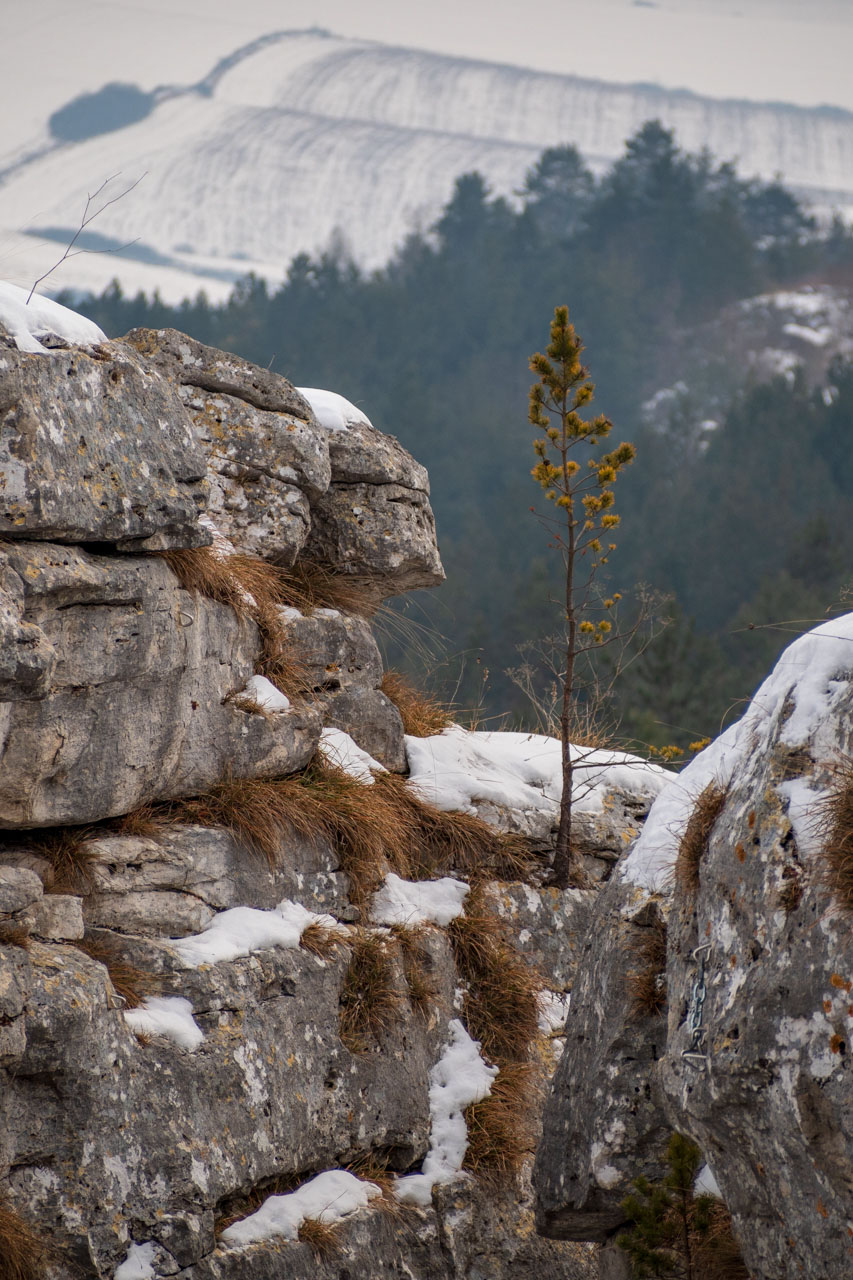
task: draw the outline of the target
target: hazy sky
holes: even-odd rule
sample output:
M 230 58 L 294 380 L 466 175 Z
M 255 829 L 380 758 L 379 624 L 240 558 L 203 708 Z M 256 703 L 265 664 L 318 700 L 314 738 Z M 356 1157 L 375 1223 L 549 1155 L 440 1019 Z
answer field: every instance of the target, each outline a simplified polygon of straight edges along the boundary
M 833 104 L 853 109 L 853 0 L 526 0 L 432 0 L 418 5 L 399 0 L 140 0 L 0 0 L 4 36 L 0 45 L 0 152 L 26 139 L 51 111 L 78 93 L 114 80 L 131 80 L 147 88 L 162 82 L 186 82 L 204 73 L 216 58 L 267 31 L 318 25 L 346 35 L 617 81 L 645 81 L 720 96 L 787 101 L 804 105 Z

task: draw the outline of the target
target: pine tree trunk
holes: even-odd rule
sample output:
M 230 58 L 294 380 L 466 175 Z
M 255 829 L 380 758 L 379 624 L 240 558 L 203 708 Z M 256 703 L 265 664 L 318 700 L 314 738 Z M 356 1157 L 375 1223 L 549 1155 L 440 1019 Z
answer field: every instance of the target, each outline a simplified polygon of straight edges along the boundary
M 566 571 L 566 609 L 567 641 L 560 723 L 561 728 L 562 782 L 559 826 L 553 866 L 550 881 L 553 886 L 564 889 L 570 886 L 581 887 L 587 881 L 582 867 L 573 851 L 571 827 L 572 823 L 573 768 L 570 737 L 574 696 L 574 671 L 577 637 L 577 622 L 574 597 L 575 525 L 570 513 L 568 520 Z

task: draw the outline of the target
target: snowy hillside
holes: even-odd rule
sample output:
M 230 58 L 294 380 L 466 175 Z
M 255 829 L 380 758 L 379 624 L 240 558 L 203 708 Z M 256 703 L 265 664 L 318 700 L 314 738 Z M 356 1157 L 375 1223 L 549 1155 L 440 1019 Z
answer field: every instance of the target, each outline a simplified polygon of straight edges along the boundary
M 277 281 L 295 253 L 323 249 L 338 232 L 357 259 L 368 266 L 381 264 L 414 226 L 428 227 L 450 194 L 455 176 L 477 167 L 499 193 L 512 194 L 543 146 L 573 140 L 598 171 L 620 154 L 625 138 L 652 117 L 676 129 L 679 143 L 692 151 L 706 145 L 720 158 L 736 160 L 741 172 L 771 178 L 777 173 L 819 205 L 853 206 L 853 114 L 837 109 L 720 101 L 650 86 L 623 86 L 398 48 L 314 32 L 272 34 L 230 54 L 195 85 L 162 89 L 152 96 L 152 111 L 140 122 L 78 142 L 56 143 L 45 128 L 0 157 L 0 269 L 23 285 L 49 267 L 79 224 L 87 196 L 111 175 L 120 174 L 108 192 L 116 194 L 145 172 L 141 185 L 98 217 L 81 245 L 111 252 L 76 256 L 51 279 L 51 286 L 100 289 L 117 273 L 127 289 L 158 287 L 168 301 L 203 287 L 218 297 L 250 270 Z

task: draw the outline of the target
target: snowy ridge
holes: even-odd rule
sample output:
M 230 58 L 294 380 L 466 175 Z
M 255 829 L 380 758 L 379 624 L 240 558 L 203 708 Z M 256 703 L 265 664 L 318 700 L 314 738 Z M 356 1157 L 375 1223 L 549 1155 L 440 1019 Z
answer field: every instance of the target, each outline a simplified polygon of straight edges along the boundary
M 599 172 L 621 152 L 625 139 L 652 117 L 677 130 L 680 145 L 695 151 L 707 145 L 718 158 L 736 161 L 741 172 L 770 179 L 780 173 L 789 184 L 829 204 L 853 204 L 853 116 L 850 112 L 721 100 L 643 85 L 619 85 L 306 32 L 281 32 L 256 40 L 222 60 L 201 82 L 165 93 L 145 120 L 83 142 L 50 146 L 12 171 L 0 187 L 0 237 L 21 283 L 47 269 L 77 227 L 87 196 L 107 175 L 122 173 L 117 185 L 146 173 L 145 182 L 98 217 L 96 248 L 116 250 L 139 238 L 120 254 L 82 255 L 66 263 L 52 281 L 53 286 L 102 289 L 117 273 L 127 289 L 158 287 L 170 302 L 205 286 L 213 297 L 224 297 L 233 281 L 250 270 L 278 282 L 284 266 L 300 251 L 319 252 L 339 230 L 357 260 L 369 268 L 382 264 L 416 224 L 428 228 L 448 199 L 456 176 L 478 168 L 497 193 L 512 197 L 543 147 L 573 141 Z
M 652 806 L 642 832 L 621 868 L 622 877 L 643 889 L 656 893 L 665 889 L 676 859 L 680 839 L 698 795 L 710 784 L 727 787 L 749 754 L 764 753 L 787 700 L 792 708 L 780 732 L 780 742 L 793 748 L 811 742 L 821 754 L 821 730 L 839 697 L 843 696 L 853 675 L 853 613 L 822 624 L 793 642 L 782 654 L 770 676 L 762 683 L 744 716 L 691 761 L 683 771 L 664 788 Z M 798 788 L 782 783 L 796 803 L 791 819 L 800 822 L 804 849 L 814 846 L 814 833 L 808 830 L 805 814 L 809 802 L 802 785 Z M 822 750 L 828 756 L 833 748 L 829 741 Z

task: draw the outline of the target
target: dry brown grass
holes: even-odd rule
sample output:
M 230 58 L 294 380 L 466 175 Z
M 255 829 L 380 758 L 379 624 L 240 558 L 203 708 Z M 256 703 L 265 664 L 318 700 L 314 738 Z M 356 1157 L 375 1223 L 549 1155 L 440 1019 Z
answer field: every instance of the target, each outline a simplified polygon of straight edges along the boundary
M 417 737 L 427 737 L 439 733 L 454 722 L 449 707 L 420 690 L 399 671 L 389 670 L 384 673 L 380 688 L 400 712 L 405 733 Z
M 500 1065 L 524 1062 L 538 1034 L 539 1000 L 545 981 L 522 957 L 514 947 L 502 922 L 487 900 L 482 886 L 474 885 L 467 896 L 464 913 L 451 922 L 448 931 L 458 970 L 468 985 L 464 1006 L 465 1020 L 471 1036 L 480 1042 L 486 1058 Z
M 373 785 L 365 785 L 319 755 L 303 772 L 279 780 L 231 779 L 219 783 L 202 796 L 176 801 L 162 808 L 171 821 L 225 827 L 240 841 L 267 858 L 272 866 L 280 860 L 287 837 L 294 835 L 312 843 L 327 843 L 336 851 L 350 882 L 350 896 L 357 905 L 364 906 L 389 869 L 406 878 L 429 878 L 454 870 L 473 877 L 523 878 L 534 861 L 523 838 L 503 835 L 471 815 L 442 812 L 422 802 L 396 774 L 377 774 Z
M 674 870 L 674 879 L 677 890 L 692 904 L 699 891 L 701 862 L 707 851 L 710 837 L 715 823 L 726 801 L 728 788 L 711 781 L 697 798 L 679 845 Z
M 161 807 L 154 804 L 145 804 L 125 815 L 109 820 L 105 825 L 104 834 L 143 839 L 157 840 L 171 824 L 167 812 Z
M 348 948 L 348 937 L 341 928 L 333 928 L 322 925 L 316 922 L 311 922 L 303 931 L 300 938 L 300 947 L 314 955 L 326 959 L 334 959 L 340 950 Z
M 342 1041 L 353 1054 L 365 1053 L 375 1046 L 399 1015 L 402 1000 L 395 981 L 394 966 L 387 941 L 380 935 L 364 930 L 356 930 L 351 937 L 351 957 L 340 995 L 339 1032 Z
M 107 970 L 112 984 L 117 994 L 124 1002 L 126 1008 L 131 1009 L 139 1007 L 147 996 L 160 994 L 163 982 L 159 976 L 136 966 L 121 956 L 118 948 L 104 939 L 97 939 L 89 937 L 73 943 L 76 948 L 103 965 Z
M 340 1235 L 340 1226 L 336 1223 L 324 1223 L 318 1219 L 306 1218 L 300 1225 L 297 1232 L 297 1237 L 300 1242 L 308 1245 L 316 1257 L 321 1260 L 329 1260 L 341 1251 Z
M 822 829 L 821 847 L 825 871 L 824 878 L 828 889 L 838 904 L 844 911 L 853 913 L 853 759 L 842 759 L 834 766 L 832 784 L 825 799 L 821 803 L 816 819 Z
M 416 879 L 431 878 L 454 871 L 473 878 L 522 879 L 528 876 L 535 862 L 528 843 L 522 837 L 499 832 L 474 815 L 440 810 L 420 799 L 408 785 L 406 779 L 394 774 L 378 774 L 373 789 L 377 800 L 390 810 L 391 820 L 400 832 L 406 849 L 402 870 L 394 865 L 395 870 Z
M 708 1210 L 709 1224 L 705 1232 L 691 1232 L 691 1249 L 695 1266 L 695 1274 L 703 1280 L 752 1280 L 745 1264 L 737 1241 L 733 1232 L 731 1215 L 723 1203 L 713 1203 Z
M 227 556 L 218 555 L 209 547 L 160 552 L 185 590 L 214 600 L 232 608 L 239 617 L 251 619 L 258 627 L 263 645 L 256 669 L 292 699 L 304 698 L 308 687 L 307 677 L 289 649 L 278 611 L 280 607 L 294 603 L 288 588 L 288 572 L 257 557 L 240 553 Z
M 426 942 L 429 931 L 426 926 L 406 926 L 397 924 L 390 927 L 391 934 L 400 945 L 404 972 L 407 984 L 411 1006 L 424 1020 L 428 1020 L 438 1000 L 438 988 L 432 969 L 432 962 Z
M 97 861 L 97 853 L 90 845 L 99 833 L 97 829 L 90 827 L 64 827 L 36 832 L 27 843 L 29 849 L 43 857 L 49 862 L 53 871 L 53 881 L 45 890 L 50 893 L 88 895 L 93 889 L 92 865 Z
M 657 916 L 649 928 L 644 929 L 633 945 L 637 967 L 628 973 L 627 985 L 631 1001 L 631 1017 L 638 1019 L 657 1015 L 666 1007 L 667 993 L 665 976 L 667 951 L 667 926 L 662 917 Z
M 343 613 L 354 614 L 370 618 L 376 612 L 377 600 L 375 583 L 334 572 L 325 567 L 303 561 L 299 561 L 291 567 L 280 571 L 289 597 L 287 603 L 308 614 L 317 608 L 335 609 Z
M 42 1280 L 53 1257 L 53 1250 L 17 1212 L 5 1196 L 0 1192 L 0 1280 Z
M 24 950 L 30 950 L 30 936 L 28 928 L 11 919 L 0 920 L 0 946 L 15 946 Z
M 463 1167 L 482 1177 L 503 1182 L 517 1175 L 525 1159 L 535 1148 L 537 1135 L 533 1112 L 541 1082 L 540 1070 L 531 1062 L 508 1064 L 502 1067 L 492 1086 L 490 1095 L 466 1108 L 465 1115 L 468 1132 L 468 1144 Z

